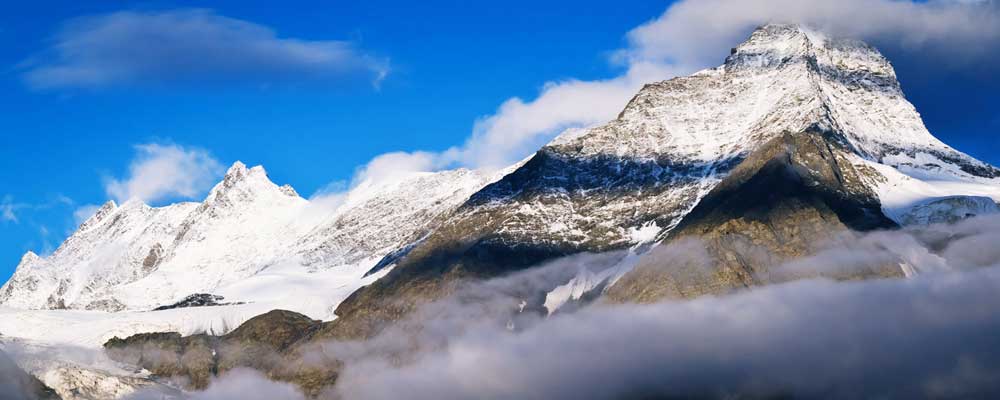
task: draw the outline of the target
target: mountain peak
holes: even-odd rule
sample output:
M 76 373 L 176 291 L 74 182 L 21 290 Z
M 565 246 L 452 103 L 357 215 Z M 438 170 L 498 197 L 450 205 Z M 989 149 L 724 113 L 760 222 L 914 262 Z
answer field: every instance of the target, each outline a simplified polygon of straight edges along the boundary
M 299 198 L 298 194 L 290 186 L 280 187 L 270 180 L 266 171 L 263 166 L 255 166 L 249 169 L 243 162 L 237 161 L 228 170 L 223 180 L 212 189 L 203 204 L 204 207 L 217 206 L 227 206 L 242 203 L 256 199 L 267 198 L 275 198 L 275 194 L 278 198 Z
M 30 266 L 42 261 L 42 257 L 33 251 L 29 250 L 22 256 L 15 270 L 20 270 L 26 268 L 30 268 Z
M 103 204 L 94 214 L 83 223 L 81 225 L 79 229 L 82 231 L 94 226 L 104 220 L 105 217 L 109 215 L 118 208 L 117 203 L 113 200 L 109 200 Z
M 25 265 L 31 263 L 40 259 L 40 255 L 39 257 L 34 251 L 29 250 L 22 256 L 20 264 Z
M 856 81 L 870 80 L 875 83 L 898 91 L 895 73 L 888 60 L 875 48 L 860 40 L 832 37 L 806 26 L 795 24 L 766 24 L 755 29 L 748 39 L 733 49 L 725 64 L 726 70 L 757 69 L 767 70 L 793 65 L 805 65 L 813 72 L 828 78 Z
M 256 166 L 249 169 L 242 161 L 236 161 L 227 171 L 222 182 L 221 182 L 212 190 L 213 194 L 222 190 L 227 190 L 249 180 L 260 181 L 266 181 L 270 183 L 266 172 L 262 166 Z
M 227 171 L 225 175 L 226 178 L 233 177 L 240 177 L 246 175 L 248 171 L 248 167 L 244 163 L 240 161 L 235 161 L 230 167 Z

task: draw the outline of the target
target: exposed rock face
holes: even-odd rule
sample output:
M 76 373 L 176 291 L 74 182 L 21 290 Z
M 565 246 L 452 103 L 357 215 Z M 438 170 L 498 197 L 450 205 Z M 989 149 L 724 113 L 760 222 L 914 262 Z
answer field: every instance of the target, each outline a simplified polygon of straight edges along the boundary
M 20 369 L 15 362 L 2 352 L 0 352 L 0 400 L 51 400 L 60 399 L 57 393 L 37 379 Z
M 168 305 L 160 306 L 154 309 L 154 311 L 159 311 L 180 308 L 213 306 L 228 305 L 233 303 L 223 303 L 224 296 L 201 293 L 202 294 L 193 294 L 176 303 Z
M 806 275 L 772 275 L 769 270 L 787 261 L 813 254 L 818 247 L 859 231 L 894 227 L 895 223 L 882 214 L 876 194 L 864 185 L 864 177 L 875 172 L 852 164 L 850 154 L 830 143 L 822 131 L 809 131 L 776 138 L 746 159 L 689 213 L 671 234 L 668 243 L 695 239 L 705 246 L 705 256 L 686 259 L 660 257 L 660 248 L 653 248 L 633 269 L 610 287 L 606 294 L 609 300 L 624 302 L 652 302 L 666 298 L 689 298 L 707 294 L 720 294 L 744 288 L 810 276 Z M 844 279 L 903 276 L 900 265 L 874 265 L 871 269 L 833 277 Z
M 320 322 L 296 313 L 282 310 L 276 310 L 251 319 L 232 332 L 222 336 L 199 335 L 185 336 L 175 333 L 153 333 L 136 335 L 123 339 L 115 338 L 107 342 L 104 347 L 111 358 L 147 369 L 157 377 L 171 379 L 192 389 L 205 389 L 213 377 L 235 368 L 252 368 L 263 372 L 271 379 L 296 382 L 307 389 L 313 389 L 313 394 L 336 379 L 336 366 L 304 365 L 301 360 L 287 355 L 293 344 L 310 334 L 320 326 Z
M 639 162 L 612 156 L 589 159 L 565 154 L 575 150 L 564 148 L 545 148 L 514 172 L 476 194 L 433 233 L 416 244 L 387 276 L 349 298 L 337 310 L 338 315 L 352 318 L 351 322 L 334 324 L 319 336 L 363 337 L 381 321 L 389 321 L 409 311 L 423 300 L 438 298 L 454 289 L 453 284 L 464 278 L 487 278 L 530 266 L 555 257 L 586 251 L 601 252 L 630 247 L 635 244 L 630 233 L 646 224 L 667 226 L 675 222 L 700 195 L 706 184 L 701 180 L 712 171 L 710 165 L 671 165 L 665 160 Z M 356 326 L 353 321 L 365 321 Z

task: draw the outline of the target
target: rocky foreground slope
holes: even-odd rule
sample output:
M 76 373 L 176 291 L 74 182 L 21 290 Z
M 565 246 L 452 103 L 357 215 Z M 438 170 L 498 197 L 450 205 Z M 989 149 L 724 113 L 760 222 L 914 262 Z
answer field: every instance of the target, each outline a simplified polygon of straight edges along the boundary
M 482 188 L 445 215 L 428 234 L 390 253 L 379 265 L 392 268 L 385 276 L 356 291 L 336 308 L 337 320 L 320 323 L 295 314 L 273 313 L 255 320 L 249 331 L 296 332 L 290 335 L 229 337 L 139 336 L 107 343 L 123 360 L 162 346 L 173 349 L 179 364 L 147 366 L 164 369 L 164 375 L 185 374 L 182 358 L 187 345 L 224 355 L 200 366 L 197 373 L 234 367 L 223 363 L 228 343 L 262 346 L 279 360 L 267 365 L 244 359 L 235 363 L 262 369 L 271 378 L 295 382 L 312 395 L 333 382 L 343 361 L 316 350 L 329 340 L 368 340 L 424 305 L 457 292 L 465 283 L 508 275 L 569 254 L 621 252 L 615 265 L 596 274 L 568 278 L 525 296 L 512 313 L 526 310 L 551 313 L 567 303 L 591 301 L 644 302 L 730 292 L 750 287 L 821 275 L 839 279 L 899 277 L 920 273 L 903 254 L 891 253 L 879 262 L 830 271 L 778 268 L 833 244 L 854 240 L 865 232 L 914 224 L 953 222 L 966 217 L 1000 211 L 1000 171 L 940 142 L 927 131 L 913 106 L 905 98 L 890 63 L 875 49 L 858 41 L 834 39 L 795 25 L 766 25 L 733 50 L 723 66 L 644 87 L 613 122 L 559 137 L 503 178 Z M 678 258 L 674 248 L 691 242 L 701 251 Z

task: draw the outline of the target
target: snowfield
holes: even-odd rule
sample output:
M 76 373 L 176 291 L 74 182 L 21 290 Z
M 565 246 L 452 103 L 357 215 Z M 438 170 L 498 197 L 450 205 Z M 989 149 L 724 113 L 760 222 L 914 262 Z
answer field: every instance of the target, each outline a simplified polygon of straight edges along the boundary
M 366 277 L 367 265 L 360 265 L 353 268 L 310 273 L 294 267 L 260 274 L 233 285 L 222 288 L 216 293 L 223 295 L 226 302 L 247 302 L 242 304 L 181 308 L 158 311 L 130 311 L 110 312 L 91 310 L 32 310 L 0 308 L 0 334 L 53 345 L 69 345 L 95 349 L 114 337 L 124 338 L 138 333 L 161 332 L 178 332 L 184 335 L 203 333 L 222 335 L 234 329 L 250 318 L 275 309 L 282 309 L 298 312 L 318 320 L 331 320 L 337 318 L 332 312 L 340 302 L 358 288 L 372 282 L 390 271 L 385 269 Z

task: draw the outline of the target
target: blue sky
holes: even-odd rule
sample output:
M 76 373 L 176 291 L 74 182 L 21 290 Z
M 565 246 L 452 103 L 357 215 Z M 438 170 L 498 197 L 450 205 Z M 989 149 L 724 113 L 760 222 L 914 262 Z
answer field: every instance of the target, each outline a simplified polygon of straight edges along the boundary
M 202 196 L 219 172 L 235 160 L 264 165 L 275 183 L 290 183 L 306 197 L 340 181 L 346 186 L 362 166 L 383 153 L 402 151 L 421 168 L 480 164 L 484 149 L 504 148 L 502 162 L 530 150 L 564 127 L 595 122 L 618 112 L 614 106 L 638 84 L 721 63 L 727 53 L 764 15 L 714 15 L 727 29 L 709 28 L 683 16 L 705 2 L 630 1 L 611 5 L 604 1 L 411 2 L 374 0 L 361 2 L 288 2 L 278 10 L 270 2 L 212 1 L 210 10 L 196 2 L 73 1 L 10 5 L 0 17 L 0 135 L 0 281 L 9 277 L 24 251 L 50 252 L 76 227 L 75 212 L 106 200 L 140 194 L 153 205 Z M 956 27 L 916 41 L 899 40 L 926 30 L 903 23 L 881 31 L 853 29 L 851 14 L 829 9 L 822 15 L 791 15 L 777 4 L 774 11 L 781 19 L 798 18 L 861 36 L 879 46 L 893 60 L 905 90 L 932 132 L 946 142 L 985 161 L 1000 165 L 999 81 L 991 76 L 998 62 L 997 32 L 967 31 L 962 27 L 990 27 L 998 7 L 991 2 L 973 5 L 936 1 L 915 3 L 915 13 L 926 13 Z M 162 149 L 177 149 L 178 159 L 206 169 L 199 179 L 164 188 L 142 189 L 134 166 L 166 154 Z M 667 26 L 668 33 L 649 39 L 631 31 L 643 24 Z M 982 7 L 980 11 L 955 14 L 954 7 Z M 851 0 L 844 3 L 884 3 L 879 0 Z M 608 111 L 585 113 L 588 104 Z

